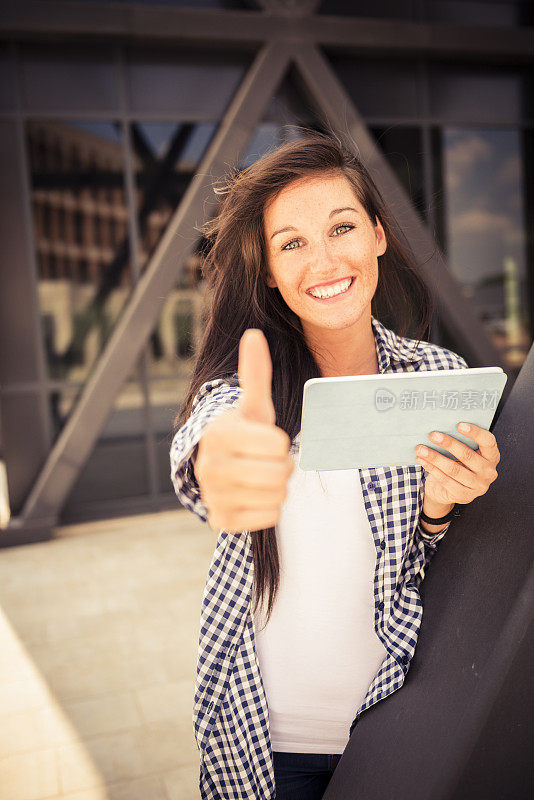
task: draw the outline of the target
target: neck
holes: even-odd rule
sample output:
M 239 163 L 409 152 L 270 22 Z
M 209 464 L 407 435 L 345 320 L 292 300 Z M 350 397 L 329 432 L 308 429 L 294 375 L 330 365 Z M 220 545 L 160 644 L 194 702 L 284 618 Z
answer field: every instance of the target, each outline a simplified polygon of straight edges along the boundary
M 355 330 L 353 326 L 343 330 L 321 331 L 319 345 L 314 336 L 307 333 L 306 337 L 319 366 L 322 377 L 337 377 L 341 376 L 379 374 L 378 358 L 373 328 L 370 317 Z

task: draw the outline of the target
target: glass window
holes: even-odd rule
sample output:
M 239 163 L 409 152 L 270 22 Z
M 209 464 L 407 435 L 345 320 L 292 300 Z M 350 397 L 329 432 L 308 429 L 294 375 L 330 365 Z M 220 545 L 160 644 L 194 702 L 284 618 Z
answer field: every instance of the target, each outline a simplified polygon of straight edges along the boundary
M 265 154 L 279 146 L 285 142 L 300 138 L 302 136 L 302 132 L 292 125 L 296 124 L 296 117 L 292 119 L 286 115 L 286 122 L 269 121 L 268 117 L 273 115 L 273 107 L 272 105 L 269 114 L 257 127 L 249 141 L 239 162 L 239 169 L 245 169 Z M 313 128 L 317 128 L 317 126 L 306 122 L 306 127 Z M 297 124 L 304 124 L 302 121 Z
M 6 111 L 15 109 L 16 103 L 15 89 L 16 85 L 13 60 L 7 47 L 3 46 L 0 49 L 0 109 Z
M 532 114 L 532 101 L 528 99 L 532 79 L 528 71 L 522 72 L 516 69 L 503 66 L 488 67 L 468 64 L 455 64 L 447 63 L 429 64 L 429 99 L 431 116 L 435 119 L 451 125 L 468 124 L 483 125 L 520 123 Z
M 188 391 L 195 359 L 205 327 L 205 282 L 201 281 L 194 287 L 176 286 L 167 298 L 150 341 L 148 360 L 150 375 L 150 401 L 157 456 L 159 489 L 165 493 L 172 489 L 169 482 L 168 452 L 173 421 Z M 198 255 L 194 255 L 195 263 L 199 264 Z
M 376 143 L 382 152 L 421 217 L 425 219 L 426 211 L 424 184 L 422 133 L 420 128 L 396 125 L 391 125 L 386 127 L 371 126 L 370 130 L 375 138 Z
M 420 91 L 418 91 L 418 63 L 412 59 L 364 58 L 332 54 L 329 56 L 335 71 L 360 114 L 377 122 L 381 120 L 417 119 L 420 114 Z
M 130 102 L 133 113 L 170 114 L 175 118 L 208 122 L 220 119 L 239 85 L 250 62 L 250 56 L 233 51 L 216 54 L 213 50 L 208 53 L 192 52 L 177 58 L 177 49 L 163 51 L 161 47 L 156 50 L 134 49 L 128 50 L 128 78 Z
M 183 389 L 185 393 L 192 370 L 194 358 L 198 350 L 203 332 L 203 324 L 205 283 L 202 279 L 194 286 L 177 285 L 167 298 L 157 324 L 149 341 L 148 354 L 148 368 L 152 383 L 152 402 L 159 405 L 172 396 L 174 404 Z M 199 265 L 199 257 L 197 253 L 191 255 L 191 262 L 188 266 L 188 272 Z
M 178 122 L 136 122 L 131 124 L 130 139 L 132 144 L 138 212 L 138 227 L 140 238 L 140 268 L 144 269 L 155 250 L 172 216 L 179 204 L 216 130 L 216 125 L 211 123 Z M 191 286 L 195 280 L 191 271 L 194 267 L 194 261 L 189 260 L 179 279 L 180 285 Z M 192 231 L 193 240 L 199 235 Z
M 304 125 L 308 127 L 316 125 L 316 118 L 302 89 L 302 80 L 294 65 L 291 65 L 285 77 L 268 107 L 263 117 L 263 122 L 274 123 L 289 127 L 284 130 L 284 140 L 298 137 L 298 132 L 290 130 L 293 125 Z
M 532 8 L 528 0 L 473 0 L 427 0 L 425 12 L 425 18 L 431 21 L 449 22 L 463 24 L 470 24 L 492 26 L 514 26 L 532 24 Z
M 505 363 L 512 367 L 522 365 L 532 339 L 532 331 L 527 298 L 526 248 L 522 140 L 518 130 L 444 128 L 442 133 L 447 257 L 449 266 L 461 284 L 466 295 L 487 327 L 495 344 L 502 352 Z
M 69 495 L 61 513 L 60 521 L 64 524 L 79 519 L 89 519 L 93 516 L 107 516 L 109 511 L 116 512 L 118 501 L 125 500 L 124 514 L 135 513 L 137 504 L 149 495 L 148 464 L 145 437 L 117 437 L 113 439 L 104 440 L 100 439 L 92 451 Z
M 57 220 L 56 218 L 57 226 L 57 234 L 59 239 L 64 240 L 66 236 L 66 215 L 64 206 L 59 206 L 57 210 Z
M 98 213 L 95 213 L 92 221 L 93 229 L 93 236 L 94 242 L 97 247 L 101 247 L 103 242 L 102 229 L 102 221 Z
M 257 128 L 248 143 L 239 163 L 239 168 L 244 169 L 256 162 L 261 157 L 283 143 L 283 133 L 280 124 L 273 122 L 262 122 Z
M 172 489 L 169 483 L 168 451 L 173 418 L 188 389 L 193 363 L 203 332 L 203 307 L 204 283 L 201 278 L 199 252 L 204 241 L 196 229 L 190 232 L 195 247 L 186 259 L 177 282 L 167 297 L 146 349 L 146 361 L 150 396 L 151 416 L 155 439 L 159 490 L 167 495 Z M 130 130 L 133 153 L 140 239 L 141 269 L 145 268 L 183 196 L 216 130 L 216 125 L 212 123 L 162 121 L 132 123 Z
M 61 113 L 117 111 L 119 104 L 119 80 L 115 54 L 111 48 L 107 48 L 100 43 L 98 47 L 81 45 L 72 45 L 63 42 L 59 48 L 57 44 L 21 45 L 21 82 L 24 107 L 28 112 Z
M 124 192 L 123 153 L 118 127 L 108 122 L 76 122 L 52 120 L 30 120 L 26 125 L 39 275 L 39 297 L 42 317 L 54 317 L 53 334 L 46 337 L 46 353 L 49 379 L 79 382 L 85 380 L 99 355 L 131 290 L 130 257 L 125 225 L 127 216 Z M 116 227 L 113 236 L 109 225 Z M 113 193 L 111 202 L 107 191 Z
M 137 364 L 132 375 L 126 380 L 114 402 L 112 411 L 84 467 L 70 493 L 62 514 L 63 521 L 78 515 L 86 516 L 91 513 L 91 507 L 96 507 L 103 502 L 117 500 L 121 498 L 138 498 L 149 493 L 148 461 L 146 443 L 146 400 Z M 78 383 L 58 383 L 56 388 L 49 394 L 54 440 L 59 435 L 78 399 L 83 386 Z M 48 335 L 54 336 L 54 332 L 48 319 Z
M 74 212 L 74 220 L 75 242 L 79 245 L 83 245 L 84 237 L 84 216 L 80 208 Z

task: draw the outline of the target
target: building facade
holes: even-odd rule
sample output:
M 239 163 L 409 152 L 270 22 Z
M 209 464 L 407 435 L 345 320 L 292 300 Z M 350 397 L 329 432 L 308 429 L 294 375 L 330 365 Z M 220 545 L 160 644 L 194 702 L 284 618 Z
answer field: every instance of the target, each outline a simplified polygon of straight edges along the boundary
M 473 366 L 500 364 L 514 381 L 532 344 L 534 321 L 533 75 L 534 43 L 532 3 L 509 0 L 478 2 L 407 0 L 212 2 L 118 3 L 73 1 L 69 3 L 13 4 L 0 24 L 0 150 L 3 180 L 0 285 L 0 454 L 4 467 L 3 512 L 4 544 L 44 537 L 55 523 L 171 507 L 177 504 L 169 478 L 168 451 L 172 421 L 184 396 L 203 327 L 207 302 L 200 267 L 202 240 L 198 227 L 216 206 L 212 187 L 232 164 L 245 167 L 276 144 L 300 135 L 299 126 L 336 131 L 358 149 L 401 220 L 434 292 L 437 308 L 432 330 L 433 342 L 456 349 Z

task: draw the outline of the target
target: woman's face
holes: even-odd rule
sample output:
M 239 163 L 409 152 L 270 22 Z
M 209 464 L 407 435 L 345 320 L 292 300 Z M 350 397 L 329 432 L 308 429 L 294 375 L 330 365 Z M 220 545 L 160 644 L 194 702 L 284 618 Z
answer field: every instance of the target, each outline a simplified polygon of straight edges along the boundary
M 340 173 L 332 175 L 308 177 L 296 180 L 285 188 L 264 209 L 264 226 L 268 272 L 267 286 L 278 288 L 285 302 L 301 319 L 304 333 L 320 339 L 325 330 L 343 329 L 357 324 L 361 318 L 370 319 L 370 307 L 378 282 L 378 257 L 386 251 L 385 235 L 379 220 L 373 225 L 346 177 Z M 311 295 L 310 290 L 328 283 L 332 286 L 345 279 L 351 279 L 352 283 L 346 291 L 326 299 L 317 298 Z M 346 289 L 346 282 L 339 288 Z

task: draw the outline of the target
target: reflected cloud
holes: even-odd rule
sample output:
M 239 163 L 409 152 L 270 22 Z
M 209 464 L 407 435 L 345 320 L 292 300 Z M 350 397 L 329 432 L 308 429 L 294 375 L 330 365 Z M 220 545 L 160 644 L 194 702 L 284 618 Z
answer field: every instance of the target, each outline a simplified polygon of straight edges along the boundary
M 521 179 L 521 160 L 519 154 L 512 154 L 503 161 L 496 174 L 496 180 L 497 184 L 504 186 L 510 185 L 514 187 L 520 183 Z
M 459 187 L 466 178 L 474 169 L 478 163 L 491 160 L 493 153 L 493 147 L 486 139 L 477 134 L 469 134 L 467 135 L 462 135 L 448 144 L 447 153 L 447 158 L 448 166 L 446 178 L 447 187 L 450 189 L 455 189 Z
M 517 225 L 510 215 L 503 213 L 488 211 L 480 209 L 472 209 L 454 217 L 452 224 L 456 233 L 503 233 L 513 229 L 517 229 Z
M 443 134 L 447 225 L 447 258 L 454 273 L 463 285 L 472 287 L 471 300 L 493 333 L 500 331 L 498 345 L 503 351 L 503 359 L 512 366 L 522 363 L 529 340 L 526 283 L 526 265 L 521 137 L 519 130 L 490 128 L 473 130 L 446 129 Z

